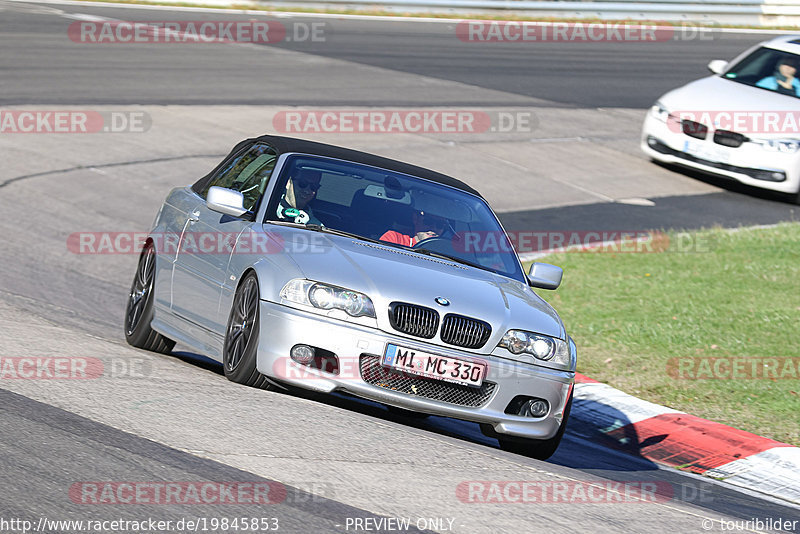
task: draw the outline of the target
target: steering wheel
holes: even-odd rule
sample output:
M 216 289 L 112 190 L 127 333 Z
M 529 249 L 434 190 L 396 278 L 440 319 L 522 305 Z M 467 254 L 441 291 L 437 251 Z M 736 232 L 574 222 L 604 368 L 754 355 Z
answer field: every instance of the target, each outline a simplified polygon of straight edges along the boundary
M 425 239 L 414 244 L 412 248 L 430 248 L 430 245 L 439 243 L 447 245 L 452 249 L 452 244 L 451 239 L 438 236 Z M 430 250 L 436 251 L 436 247 Z

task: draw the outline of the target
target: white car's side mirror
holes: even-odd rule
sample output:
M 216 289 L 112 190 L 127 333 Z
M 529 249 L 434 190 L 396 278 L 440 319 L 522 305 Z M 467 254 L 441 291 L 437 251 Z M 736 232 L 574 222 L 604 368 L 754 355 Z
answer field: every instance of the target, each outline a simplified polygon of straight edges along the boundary
M 210 187 L 207 195 L 206 204 L 208 208 L 214 211 L 228 215 L 239 217 L 247 212 L 243 205 L 244 198 L 241 192 L 216 186 Z
M 728 66 L 728 62 L 724 60 L 713 60 L 709 62 L 707 67 L 712 73 L 717 75 L 722 74 Z
M 560 286 L 563 274 L 563 270 L 559 267 L 549 264 L 536 262 L 531 265 L 528 276 L 528 281 L 531 286 L 543 289 L 554 290 Z

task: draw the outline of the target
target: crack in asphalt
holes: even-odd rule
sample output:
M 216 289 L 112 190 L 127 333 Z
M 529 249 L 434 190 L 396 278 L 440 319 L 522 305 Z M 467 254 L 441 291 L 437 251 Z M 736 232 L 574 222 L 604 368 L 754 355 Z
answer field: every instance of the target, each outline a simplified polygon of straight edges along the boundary
M 43 172 L 20 176 L 8 179 L 0 183 L 0 189 L 5 187 L 13 183 L 27 179 L 51 175 L 63 174 L 75 171 L 89 169 L 98 169 L 125 166 L 152 163 L 156 163 L 174 161 L 197 158 L 222 158 L 225 154 L 198 154 L 196 155 L 189 155 L 168 157 L 111 163 L 92 165 L 81 165 L 74 167 Z

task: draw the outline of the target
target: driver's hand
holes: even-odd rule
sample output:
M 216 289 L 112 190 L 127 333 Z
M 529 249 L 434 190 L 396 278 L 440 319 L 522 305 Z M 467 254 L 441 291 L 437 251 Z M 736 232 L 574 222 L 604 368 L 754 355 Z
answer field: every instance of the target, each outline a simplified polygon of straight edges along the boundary
M 416 241 L 419 242 L 429 238 L 438 237 L 437 233 L 433 231 L 421 231 L 416 234 Z

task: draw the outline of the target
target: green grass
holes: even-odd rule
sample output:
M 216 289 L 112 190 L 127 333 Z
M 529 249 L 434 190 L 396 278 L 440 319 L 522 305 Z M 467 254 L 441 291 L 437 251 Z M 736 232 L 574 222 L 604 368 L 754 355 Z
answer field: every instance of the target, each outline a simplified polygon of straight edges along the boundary
M 779 379 L 680 379 L 669 373 L 670 359 L 688 357 L 744 358 L 793 357 L 800 361 L 800 223 L 786 223 L 772 228 L 744 229 L 734 232 L 717 229 L 691 234 L 698 252 L 674 252 L 675 234 L 667 251 L 656 253 L 571 252 L 540 259 L 564 268 L 564 284 L 555 292 L 539 291 L 558 311 L 579 349 L 579 372 L 644 399 L 794 445 L 800 445 L 800 377 Z

